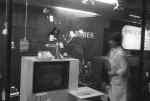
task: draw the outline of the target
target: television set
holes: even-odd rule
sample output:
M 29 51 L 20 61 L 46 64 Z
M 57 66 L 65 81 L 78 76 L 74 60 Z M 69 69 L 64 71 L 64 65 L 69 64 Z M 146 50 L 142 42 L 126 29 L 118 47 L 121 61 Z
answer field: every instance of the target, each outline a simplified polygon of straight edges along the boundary
M 21 71 L 20 90 L 21 95 L 20 97 L 20 101 L 40 101 L 40 99 L 43 99 L 43 101 L 48 101 L 45 99 L 49 99 L 51 101 L 67 101 L 67 91 L 71 89 L 75 89 L 78 88 L 78 84 L 79 68 L 79 60 L 70 58 L 68 59 L 40 59 L 36 57 L 32 56 L 24 56 L 23 58 L 22 56 L 21 67 Z
M 122 44 L 123 48 L 130 50 L 138 50 L 136 51 L 140 50 L 141 42 L 141 27 L 134 26 L 130 25 L 125 25 L 124 27 L 123 25 L 122 31 L 123 39 Z M 144 50 L 146 51 L 150 51 L 150 30 L 147 30 L 146 28 L 145 33 L 145 41 L 143 42 L 145 42 L 144 46 Z

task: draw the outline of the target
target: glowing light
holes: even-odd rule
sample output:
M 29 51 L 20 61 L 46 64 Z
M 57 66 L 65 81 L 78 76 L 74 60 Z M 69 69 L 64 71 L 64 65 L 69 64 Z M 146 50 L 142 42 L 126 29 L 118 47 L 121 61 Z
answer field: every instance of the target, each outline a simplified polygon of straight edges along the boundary
M 4 35 L 7 35 L 8 31 L 7 28 L 4 28 L 2 31 L 3 36 Z
M 114 4 L 118 3 L 118 0 L 96 0 L 94 1 L 101 2 L 109 4 Z
M 112 9 L 117 10 L 119 8 L 119 4 L 118 0 L 82 0 L 82 2 L 81 0 L 82 4 L 90 4 L 95 5 L 97 3 L 95 2 L 100 2 L 112 5 L 114 5 L 114 8 Z
M 138 27 L 129 25 L 125 25 L 122 29 L 123 40 L 122 45 L 125 49 L 138 50 L 140 50 L 141 38 L 141 27 Z M 150 50 L 150 30 L 145 30 L 145 37 L 144 50 Z
M 9 34 L 8 33 L 7 22 L 4 22 L 4 29 L 2 30 L 2 34 L 5 35 Z
M 119 8 L 119 4 L 118 0 L 96 0 L 94 1 L 101 2 L 114 5 L 116 6 L 112 9 L 117 10 Z
M 50 12 L 48 8 L 44 8 L 43 10 L 43 14 L 44 13 L 46 14 Z
M 86 11 L 75 9 L 70 8 L 60 7 L 56 6 L 58 7 L 54 7 L 55 9 L 61 11 L 63 15 L 64 14 L 69 14 L 69 12 L 72 16 L 72 17 L 76 16 L 77 17 L 92 17 L 99 16 L 99 14 L 97 13 Z
M 89 0 L 83 0 L 81 1 L 83 4 L 87 4 Z
M 50 22 L 54 22 L 54 17 L 55 16 L 51 15 L 50 14 L 49 19 Z
M 142 17 L 132 14 L 131 14 L 128 16 L 139 19 Z

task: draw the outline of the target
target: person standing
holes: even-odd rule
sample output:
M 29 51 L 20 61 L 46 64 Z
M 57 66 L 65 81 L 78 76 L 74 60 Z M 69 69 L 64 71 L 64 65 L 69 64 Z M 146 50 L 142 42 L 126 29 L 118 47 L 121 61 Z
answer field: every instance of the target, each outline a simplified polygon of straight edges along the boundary
M 108 72 L 110 79 L 110 86 L 108 94 L 109 95 L 110 101 L 127 101 L 127 81 L 128 77 L 127 76 L 127 68 L 126 53 L 122 47 L 121 44 L 122 41 L 122 37 L 121 33 L 115 33 L 109 41 L 108 43 L 110 48 L 109 55 L 108 53 L 107 59 L 109 64 L 109 68 Z

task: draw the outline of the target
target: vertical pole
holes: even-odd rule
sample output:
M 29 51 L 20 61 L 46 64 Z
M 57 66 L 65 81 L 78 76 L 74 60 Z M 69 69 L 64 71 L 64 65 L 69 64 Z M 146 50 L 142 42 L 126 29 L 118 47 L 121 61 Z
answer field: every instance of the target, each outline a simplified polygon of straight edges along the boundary
M 139 79 L 140 77 L 139 82 L 140 86 L 139 84 L 140 93 L 140 97 L 139 101 L 140 101 L 144 100 L 144 94 L 143 90 L 144 84 L 144 77 L 143 79 L 144 75 L 143 73 L 144 61 L 144 52 L 145 38 L 145 34 L 146 20 L 146 0 L 142 0 L 142 26 L 141 35 L 141 39 L 140 54 L 140 62 L 138 63 L 140 63 L 139 67 L 140 65 L 139 70 Z
M 6 53 L 6 77 L 5 81 L 6 91 L 6 101 L 10 101 L 10 82 L 11 68 L 11 42 L 12 28 L 12 8 L 13 4 L 12 6 L 12 0 L 8 0 L 7 4 L 8 3 L 7 5 L 9 6 L 7 6 L 8 8 L 7 14 L 8 12 L 7 16 L 8 15 L 7 19 L 8 23 L 8 33 L 6 39 L 7 48 Z

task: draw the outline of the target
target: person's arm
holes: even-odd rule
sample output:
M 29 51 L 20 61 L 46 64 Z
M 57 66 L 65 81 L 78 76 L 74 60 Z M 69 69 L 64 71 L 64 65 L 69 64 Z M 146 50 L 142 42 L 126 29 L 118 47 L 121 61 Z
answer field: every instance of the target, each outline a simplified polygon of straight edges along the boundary
M 111 76 L 117 76 L 119 74 L 114 70 L 112 70 L 107 73 Z
M 109 73 L 109 74 L 113 76 L 118 75 L 124 75 L 125 71 L 126 73 L 127 67 L 127 63 L 125 58 L 125 54 L 124 51 L 120 50 L 119 49 L 115 55 L 114 53 L 114 56 L 112 64 L 113 66 L 111 67 L 113 67 Z

